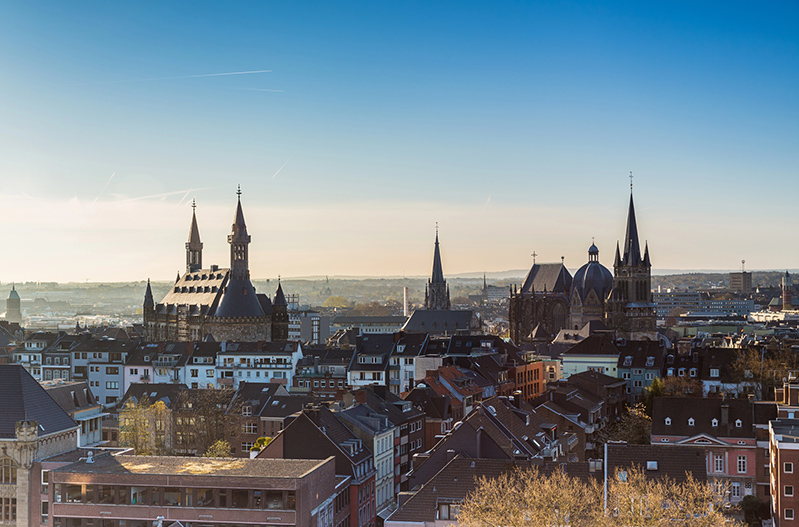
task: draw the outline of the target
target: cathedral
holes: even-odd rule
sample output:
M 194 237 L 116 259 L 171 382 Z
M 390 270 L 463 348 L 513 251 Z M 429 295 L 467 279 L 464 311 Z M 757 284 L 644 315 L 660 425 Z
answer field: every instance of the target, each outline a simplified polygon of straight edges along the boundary
M 540 338 L 551 339 L 562 329 L 579 329 L 591 322 L 602 322 L 619 337 L 631 340 L 653 340 L 657 339 L 655 309 L 651 292 L 651 264 L 647 245 L 641 253 L 632 193 L 631 192 L 623 250 L 617 245 L 613 274 L 599 262 L 599 250 L 593 242 L 588 251 L 588 261 L 572 276 L 563 264 L 534 264 L 521 287 L 512 287 L 510 291 L 509 318 L 511 339 L 515 342 L 530 342 Z
M 186 247 L 186 272 L 178 276 L 171 290 L 159 303 L 155 304 L 149 280 L 145 293 L 143 309 L 143 320 L 146 339 L 150 341 L 197 341 L 211 338 L 217 341 L 284 341 L 288 339 L 288 307 L 280 282 L 272 300 L 268 295 L 256 293 L 250 279 L 248 253 L 251 237 L 248 233 L 241 204 L 241 193 L 239 189 L 237 204 L 232 231 L 228 238 L 230 249 L 230 267 L 226 269 L 213 265 L 203 269 L 202 260 L 203 243 L 201 243 L 194 202 L 189 237 Z
M 429 310 L 448 310 L 451 308 L 449 288 L 444 278 L 439 245 L 438 227 L 436 224 L 436 232 L 432 276 L 425 288 L 425 308 Z

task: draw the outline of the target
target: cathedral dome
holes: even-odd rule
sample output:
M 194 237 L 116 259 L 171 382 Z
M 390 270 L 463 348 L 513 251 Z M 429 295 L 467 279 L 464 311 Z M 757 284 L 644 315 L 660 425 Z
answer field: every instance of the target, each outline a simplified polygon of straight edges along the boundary
M 599 250 L 593 243 L 589 249 L 589 261 L 579 269 L 573 277 L 572 286 L 572 295 L 577 294 L 583 303 L 593 289 L 600 301 L 604 301 L 611 290 L 613 285 L 613 277 L 611 272 L 598 261 Z

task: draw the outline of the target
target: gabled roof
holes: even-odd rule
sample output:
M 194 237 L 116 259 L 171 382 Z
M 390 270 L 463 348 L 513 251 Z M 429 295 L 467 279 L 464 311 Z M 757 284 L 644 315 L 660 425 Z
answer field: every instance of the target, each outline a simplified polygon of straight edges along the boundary
M 449 395 L 441 395 L 428 386 L 417 386 L 403 396 L 404 400 L 412 402 L 415 406 L 420 407 L 428 418 L 447 420 L 453 418 L 451 403 L 451 399 Z
M 58 405 L 68 413 L 84 410 L 90 408 L 101 406 L 95 398 L 86 381 L 80 382 L 52 383 L 44 382 L 42 385 L 50 396 L 55 400 Z
M 119 407 L 122 408 L 129 401 L 137 403 L 145 399 L 151 404 L 160 401 L 164 402 L 167 408 L 173 408 L 173 406 L 178 400 L 181 394 L 188 389 L 186 385 L 171 383 L 131 383 L 128 389 L 121 399 Z
M 36 421 L 39 426 L 38 432 L 40 436 L 49 435 L 78 427 L 75 422 L 21 365 L 8 364 L 0 366 L 0 401 L 2 401 L 2 411 L 0 411 L 0 439 L 12 439 L 16 437 L 15 425 L 18 421 L 29 420 Z
M 468 331 L 474 327 L 473 321 L 474 315 L 473 311 L 469 310 L 437 310 L 417 309 L 406 322 L 402 328 L 402 330 L 408 333 L 428 333 L 432 335 L 436 335 L 446 333 L 451 335 L 459 332 Z
M 549 263 L 547 264 L 534 264 L 526 277 L 521 289 L 523 293 L 539 293 L 546 292 L 553 293 L 570 294 L 572 283 L 572 276 L 562 263 Z
M 625 343 L 616 345 L 619 351 L 618 368 L 656 369 L 661 372 L 665 361 L 666 351 L 661 345 L 659 341 L 626 341 Z M 650 364 L 647 360 L 652 359 Z

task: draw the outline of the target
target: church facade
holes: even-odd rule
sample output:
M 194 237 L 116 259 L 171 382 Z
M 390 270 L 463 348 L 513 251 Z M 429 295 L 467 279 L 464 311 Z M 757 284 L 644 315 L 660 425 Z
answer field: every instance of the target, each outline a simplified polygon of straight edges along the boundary
M 230 249 L 230 268 L 223 268 L 213 265 L 204 268 L 202 262 L 203 243 L 200 238 L 194 203 L 189 238 L 186 244 L 186 271 L 178 276 L 171 290 L 159 303 L 155 303 L 149 281 L 146 288 L 143 309 L 145 336 L 148 341 L 197 341 L 212 338 L 217 341 L 229 340 L 246 342 L 288 340 L 288 306 L 280 283 L 272 300 L 268 295 L 256 293 L 250 279 L 248 250 L 251 239 L 244 218 L 239 190 L 232 231 L 228 238 Z
M 655 305 L 652 301 L 651 284 L 651 264 L 647 245 L 641 255 L 633 198 L 631 192 L 623 254 L 617 244 L 613 274 L 599 262 L 599 250 L 593 243 L 588 250 L 588 261 L 572 276 L 563 264 L 534 264 L 521 287 L 511 286 L 509 309 L 510 337 L 515 342 L 531 342 L 541 339 L 551 339 L 562 329 L 578 330 L 590 322 L 602 322 L 619 337 L 631 340 L 657 340 Z

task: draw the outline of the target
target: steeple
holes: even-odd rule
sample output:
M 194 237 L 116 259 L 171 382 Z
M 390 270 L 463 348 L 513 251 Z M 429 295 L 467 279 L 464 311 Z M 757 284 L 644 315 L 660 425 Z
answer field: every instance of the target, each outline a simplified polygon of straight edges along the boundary
M 637 266 L 641 265 L 641 254 L 633 198 L 631 190 L 626 230 L 624 241 L 624 249 L 622 263 L 629 266 Z
M 201 241 L 196 218 L 196 202 L 192 199 L 192 218 L 188 242 L 185 244 L 186 250 L 186 258 L 187 272 L 193 272 L 202 269 L 202 253 L 203 245 Z
M 434 253 L 432 276 L 426 288 L 425 301 L 425 305 L 427 309 L 431 309 L 446 310 L 450 309 L 450 300 L 449 289 L 444 278 L 440 252 L 438 230 L 438 225 L 436 222 L 436 233 Z
M 441 262 L 439 243 L 438 229 L 438 225 L 436 222 L 436 233 L 434 254 L 432 274 L 431 280 L 431 284 L 435 284 L 444 282 L 443 270 Z
M 144 298 L 144 310 L 152 309 L 154 306 L 154 300 L 149 279 L 148 279 L 145 293 Z
M 273 306 L 287 306 L 287 302 L 279 278 L 278 286 L 275 293 L 273 302 Z
M 228 237 L 228 242 L 230 245 L 230 258 L 231 276 L 238 278 L 249 278 L 248 261 L 248 246 L 251 240 L 250 234 L 248 235 L 241 204 L 241 191 L 239 186 L 237 193 L 238 198 L 237 203 L 237 207 L 231 233 Z

